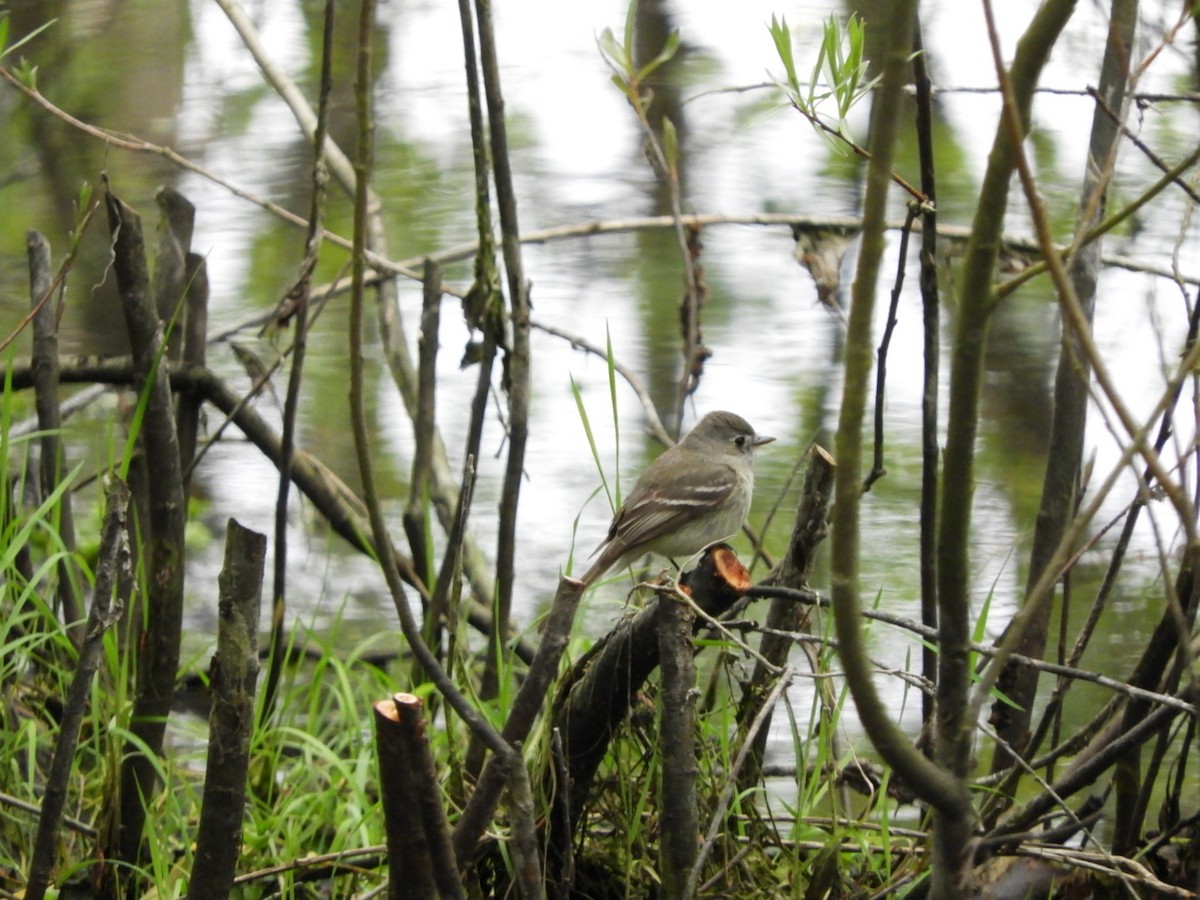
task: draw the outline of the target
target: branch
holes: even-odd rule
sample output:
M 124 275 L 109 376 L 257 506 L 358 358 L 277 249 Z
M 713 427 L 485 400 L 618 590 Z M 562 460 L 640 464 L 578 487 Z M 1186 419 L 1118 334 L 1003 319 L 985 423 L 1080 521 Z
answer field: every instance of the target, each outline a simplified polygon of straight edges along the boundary
M 332 87 L 332 52 L 335 4 L 332 0 L 326 0 L 323 19 L 322 53 L 319 108 L 313 141 L 315 150 L 310 179 L 312 191 L 308 232 L 295 283 L 281 302 L 268 327 L 282 328 L 289 319 L 294 322 L 292 357 L 283 409 L 281 436 L 281 453 L 275 515 L 272 601 L 269 664 L 259 715 L 262 722 L 268 722 L 273 715 L 277 688 L 282 672 L 286 634 L 288 550 L 288 501 L 291 483 L 291 469 L 295 448 L 295 435 L 307 346 L 312 275 L 318 263 L 321 245 L 320 233 L 325 209 L 327 174 L 323 160 L 328 114 L 328 102 Z
M 142 419 L 139 437 L 144 445 L 148 480 L 155 486 L 149 497 L 149 533 L 146 607 L 148 616 L 137 657 L 137 689 L 120 777 L 121 793 L 120 823 L 107 850 L 109 858 L 133 863 L 139 856 L 147 807 L 159 787 L 156 764 L 146 754 L 161 754 L 178 668 L 182 627 L 185 571 L 184 560 L 185 501 L 181 465 L 161 324 L 152 298 L 140 217 L 106 187 L 105 199 L 112 238 L 113 265 L 132 351 Z
M 1092 683 L 1122 695 L 1158 705 L 1167 706 L 1189 714 L 1200 714 L 1200 709 L 1191 701 L 1160 692 L 1148 690 L 1092 671 L 1014 654 L 1010 658 L 1018 663 L 1058 677 Z M 744 595 L 749 599 L 784 599 L 798 604 L 813 605 L 826 609 L 835 609 L 832 599 L 813 590 L 771 586 L 761 584 L 749 588 Z M 937 629 L 894 614 L 874 609 L 865 609 L 863 619 L 880 622 L 911 632 L 923 641 L 934 642 L 937 638 Z M 971 641 L 968 645 L 969 651 L 988 657 L 996 657 L 1000 651 L 995 645 Z M 778 631 L 780 635 L 794 641 L 813 640 L 811 635 L 796 632 Z
M 873 465 L 864 482 L 862 490 L 867 493 L 877 480 L 887 474 L 884 462 L 884 410 L 885 406 L 887 361 L 891 340 L 897 321 L 897 310 L 903 285 L 909 238 L 914 221 L 923 210 L 921 206 L 910 204 L 898 251 L 897 271 L 891 292 L 888 313 L 883 335 L 877 352 L 874 425 L 874 450 Z
M 589 353 L 607 361 L 611 358 L 614 370 L 624 378 L 637 397 L 642 406 L 651 435 L 664 447 L 672 447 L 675 442 L 670 436 L 663 424 L 648 390 L 634 371 L 609 354 L 605 349 L 593 344 L 583 337 L 541 322 L 534 320 L 531 323 L 532 328 L 568 341 L 572 347 Z
M 505 359 L 503 383 L 508 397 L 508 452 L 501 490 L 496 558 L 496 626 L 493 651 L 488 653 L 480 696 L 487 701 L 498 695 L 498 668 L 503 652 L 502 633 L 510 618 L 515 580 L 517 515 L 528 437 L 531 381 L 529 284 L 523 266 L 516 195 L 509 155 L 507 129 L 490 0 L 476 0 L 475 6 L 483 81 L 489 116 L 490 146 L 501 232 L 501 242 L 508 283 L 511 328 L 510 345 Z
M 228 520 L 224 562 L 219 578 L 218 619 L 218 647 L 211 666 L 212 705 L 209 720 L 209 736 L 202 803 L 188 898 L 229 896 L 240 854 L 251 737 L 254 727 L 255 689 L 258 671 L 257 637 L 267 541 L 266 536 L 248 529 L 232 518 Z
M 133 580 L 128 527 L 129 488 L 121 479 L 110 475 L 105 484 L 105 509 L 93 597 L 78 663 L 65 699 L 54 753 L 47 775 L 31 862 L 26 897 L 39 900 L 45 895 L 55 865 L 70 776 L 95 673 L 102 659 L 104 632 L 121 616 Z
M 845 383 L 837 433 L 835 489 L 838 508 L 831 527 L 834 616 L 844 670 L 860 719 L 871 742 L 891 767 L 929 803 L 960 820 L 971 803 L 962 783 L 953 774 L 935 766 L 914 747 L 884 706 L 873 684 L 861 626 L 862 608 L 858 580 L 861 535 L 859 526 L 862 479 L 862 425 L 873 352 L 871 335 L 875 292 L 883 249 L 884 216 L 898 124 L 899 96 L 905 74 L 900 63 L 908 52 L 916 3 L 896 3 L 884 32 L 890 38 L 883 79 L 872 109 L 873 154 L 868 171 L 863 233 L 847 329 Z
M 392 546 L 376 485 L 368 425 L 365 414 L 363 330 L 364 282 L 366 267 L 365 249 L 368 229 L 368 181 L 372 163 L 374 126 L 371 89 L 375 6 L 373 0 L 364 0 L 359 18 L 357 72 L 355 89 L 358 133 L 358 155 L 355 168 L 357 178 L 354 209 L 354 254 L 352 258 L 352 288 L 349 323 L 350 363 L 350 410 L 359 470 L 372 531 L 377 547 Z M 461 692 L 424 641 L 407 598 L 394 555 L 383 553 L 378 557 L 406 640 L 414 655 L 448 703 L 465 723 L 497 754 L 507 758 L 513 754 L 513 750 Z

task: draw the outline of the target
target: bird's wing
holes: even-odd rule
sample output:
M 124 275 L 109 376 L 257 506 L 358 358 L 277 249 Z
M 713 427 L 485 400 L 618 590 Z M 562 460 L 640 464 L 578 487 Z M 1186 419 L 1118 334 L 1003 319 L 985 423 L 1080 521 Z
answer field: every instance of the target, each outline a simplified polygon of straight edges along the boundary
M 618 539 L 625 548 L 647 543 L 681 528 L 715 504 L 723 504 L 737 486 L 736 472 L 730 466 L 705 460 L 706 467 L 711 474 L 687 493 L 681 493 L 668 472 L 648 469 L 612 522 L 606 542 Z

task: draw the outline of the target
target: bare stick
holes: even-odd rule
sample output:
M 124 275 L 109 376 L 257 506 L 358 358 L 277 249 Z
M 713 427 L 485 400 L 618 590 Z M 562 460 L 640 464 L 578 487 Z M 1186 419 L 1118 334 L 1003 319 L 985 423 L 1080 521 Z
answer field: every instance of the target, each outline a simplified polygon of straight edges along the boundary
M 60 440 L 61 418 L 58 400 L 59 370 L 57 323 L 52 306 L 48 301 L 53 290 L 50 272 L 50 244 L 40 233 L 32 231 L 27 234 L 27 251 L 30 274 L 31 301 L 34 310 L 33 327 L 33 363 L 36 382 L 35 389 L 38 424 L 43 434 L 40 441 L 40 483 L 43 497 L 52 496 L 65 471 L 64 451 Z M 57 591 L 63 621 L 73 644 L 78 648 L 84 640 L 84 613 L 78 570 L 71 556 L 76 546 L 71 493 L 65 492 L 58 505 L 57 529 L 66 552 L 56 567 L 58 580 Z
M 641 405 L 651 433 L 664 447 L 671 447 L 675 443 L 668 433 L 659 416 L 652 397 L 637 373 L 614 357 L 612 361 L 614 370 L 623 377 L 636 394 Z M 532 328 L 568 341 L 573 348 L 577 348 L 607 361 L 611 356 L 604 349 L 592 343 L 582 336 L 570 333 L 556 327 L 535 320 L 531 322 Z
M 189 900 L 227 896 L 233 884 L 240 852 L 251 734 L 254 724 L 255 688 L 258 671 L 257 638 L 267 537 L 244 527 L 232 518 L 228 522 L 224 563 L 219 579 L 218 622 L 218 645 L 212 664 L 213 703 L 209 720 L 209 737 L 203 799 L 196 839 L 196 850 L 188 894 Z
M 440 313 L 442 294 L 442 267 L 429 259 L 425 265 L 420 326 L 418 334 L 418 389 L 414 433 L 415 443 L 408 499 L 403 519 L 413 561 L 418 574 L 426 584 L 431 584 L 428 558 L 430 550 L 425 536 L 429 524 L 427 514 L 432 468 L 433 447 L 436 418 L 437 357 L 439 346 Z M 425 636 L 435 650 L 441 643 L 436 631 L 442 627 L 437 623 L 444 618 L 442 611 L 428 609 Z
M 314 155 L 310 179 L 311 191 L 309 226 L 303 254 L 295 282 L 277 308 L 269 326 L 281 327 L 289 320 L 295 322 L 291 364 L 283 411 L 279 473 L 275 514 L 275 534 L 269 667 L 260 714 L 261 721 L 266 722 L 273 715 L 278 683 L 281 676 L 286 635 L 287 590 L 288 510 L 292 463 L 295 453 L 295 434 L 307 347 L 312 274 L 318 264 L 321 246 L 321 230 L 325 208 L 327 175 L 323 158 L 327 125 L 328 100 L 332 87 L 332 52 L 335 4 L 328 0 L 324 7 L 319 107 L 314 136 Z
M 513 837 L 511 845 L 519 896 L 533 900 L 542 900 L 545 896 L 545 884 L 542 873 L 536 824 L 536 810 L 528 771 L 523 763 L 519 742 L 509 763 L 509 790 Z
M 207 312 L 209 293 L 206 259 L 198 253 L 188 253 L 185 263 L 186 293 L 185 297 L 186 311 L 185 329 L 183 339 L 182 358 L 185 365 L 204 366 L 207 361 Z M 200 401 L 189 393 L 179 397 L 177 412 L 181 465 L 184 469 L 185 490 L 191 473 L 192 462 L 196 457 L 196 450 L 199 428 Z
M 920 539 L 919 557 L 922 623 L 936 628 L 938 620 L 937 589 L 937 514 L 939 493 L 938 480 L 940 446 L 938 398 L 940 371 L 940 306 L 937 257 L 938 249 L 936 177 L 934 147 L 933 89 L 928 69 L 919 10 L 914 28 L 913 76 L 916 98 L 916 130 L 921 172 L 921 189 L 929 200 L 923 207 L 920 221 L 921 239 L 919 287 L 922 301 L 923 364 L 922 411 L 922 470 L 919 531 Z M 936 676 L 937 654 L 932 645 L 922 647 L 922 676 L 932 683 Z M 934 697 L 922 693 L 922 721 L 931 726 L 934 712 Z
M 186 197 L 170 187 L 160 187 L 155 197 L 160 213 L 158 228 L 159 238 L 152 287 L 155 307 L 161 320 L 167 324 L 168 354 L 172 361 L 178 360 L 182 345 L 181 334 L 184 320 L 185 298 L 187 287 L 187 257 L 190 252 L 194 225 L 195 207 Z
M 904 279 L 908 243 L 912 225 L 921 210 L 917 205 L 910 205 L 905 225 L 901 232 L 901 238 L 898 256 L 897 271 L 891 294 L 886 324 L 877 353 L 874 418 L 874 444 L 873 465 L 864 482 L 862 490 L 867 493 L 877 480 L 887 474 L 884 462 L 884 414 L 888 352 L 897 321 L 897 310 Z
M 105 197 L 113 243 L 113 264 L 133 354 L 139 395 L 146 397 L 141 436 L 153 489 L 149 512 L 148 624 L 138 656 L 137 692 L 130 724 L 131 737 L 121 769 L 121 812 L 114 844 L 108 847 L 108 857 L 133 862 L 139 854 L 147 804 L 158 788 L 155 764 L 145 753 L 160 754 L 179 662 L 184 586 L 184 543 L 185 507 L 180 460 L 161 326 L 151 295 L 140 216 L 107 189 Z
M 128 525 L 129 489 L 123 481 L 113 474 L 106 478 L 106 502 L 93 599 L 78 663 L 64 705 L 52 762 L 48 771 L 25 897 L 40 900 L 45 894 L 55 865 L 59 831 L 66 802 L 69 779 L 94 675 L 102 658 L 104 632 L 122 614 L 132 580 Z
M 461 898 L 465 895 L 457 872 L 436 769 L 426 733 L 426 723 L 420 698 L 408 693 L 396 693 L 391 699 L 374 704 L 376 743 L 380 767 L 380 785 L 388 843 L 389 898 L 423 897 Z
M 661 896 L 670 900 L 684 900 L 693 896 L 696 881 L 698 821 L 696 778 L 698 773 L 695 755 L 696 677 L 692 639 L 695 616 L 690 604 L 668 595 L 661 595 L 657 607 L 658 641 L 661 673 L 660 718 L 661 785 L 659 791 L 661 833 L 660 852 Z M 736 784 L 735 778 L 731 775 L 729 784 Z

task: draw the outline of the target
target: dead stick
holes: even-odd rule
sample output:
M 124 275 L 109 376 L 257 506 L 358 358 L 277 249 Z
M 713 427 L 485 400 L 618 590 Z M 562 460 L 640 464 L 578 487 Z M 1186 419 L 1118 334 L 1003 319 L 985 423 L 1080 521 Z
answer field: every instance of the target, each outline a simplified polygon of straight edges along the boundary
M 125 482 L 111 474 L 106 481 L 106 505 L 93 599 L 79 661 L 64 705 L 59 734 L 47 779 L 25 897 L 40 900 L 45 894 L 56 860 L 58 837 L 67 795 L 68 783 L 94 675 L 102 658 L 104 631 L 121 616 L 124 606 L 124 593 L 132 583 L 127 515 L 131 495 Z M 118 599 L 115 605 L 112 601 L 115 592 Z
M 258 671 L 257 636 L 267 541 L 265 536 L 245 528 L 233 519 L 228 520 L 224 565 L 219 577 L 218 646 L 212 665 L 211 683 L 213 694 L 206 772 L 194 863 L 188 896 L 189 900 L 229 895 L 240 853 L 251 733 L 254 723 L 255 689 Z
M 420 698 L 408 693 L 397 693 L 390 700 L 377 702 L 373 707 L 380 769 L 380 784 L 388 847 L 389 897 L 448 897 L 457 898 L 465 896 L 457 872 L 433 757 L 425 734 L 426 726 Z

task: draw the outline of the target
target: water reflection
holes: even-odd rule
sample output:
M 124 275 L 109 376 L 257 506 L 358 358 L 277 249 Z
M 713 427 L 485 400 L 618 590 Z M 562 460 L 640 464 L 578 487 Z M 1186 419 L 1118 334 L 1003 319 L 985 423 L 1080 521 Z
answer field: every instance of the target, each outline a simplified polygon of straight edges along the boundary
M 283 104 L 268 90 L 215 3 L 107 4 L 10 2 L 15 35 L 54 15 L 61 21 L 29 48 L 45 95 L 87 122 L 170 146 L 243 189 L 301 213 L 308 209 L 310 150 Z M 686 208 L 729 213 L 788 210 L 807 215 L 853 215 L 859 202 L 858 163 L 836 154 L 767 92 L 708 93 L 764 81 L 764 69 L 778 69 L 765 25 L 773 11 L 789 14 L 801 58 L 810 58 L 822 19 L 840 4 L 810 3 L 783 9 L 761 0 L 736 4 L 642 4 L 648 33 L 682 27 L 686 53 L 654 93 L 683 138 Z M 524 228 L 633 216 L 664 209 L 631 114 L 609 81 L 593 40 L 604 26 L 620 30 L 625 3 L 571 4 L 545 0 L 499 8 L 497 23 Z M 19 251 L 26 228 L 43 230 L 62 254 L 79 184 L 107 169 L 117 191 L 153 224 L 155 186 L 170 183 L 197 204 L 195 248 L 208 255 L 215 330 L 272 307 L 294 276 L 303 232 L 158 157 L 105 147 L 3 89 L 8 139 L 0 147 L 0 170 L 18 174 L 0 184 L 0 324 L 7 333 L 24 313 L 26 285 Z M 780 441 L 761 456 L 755 522 L 772 505 L 801 451 L 837 414 L 839 323 L 819 302 L 786 228 L 714 227 L 704 232 L 702 264 L 710 291 L 703 329 L 713 355 L 694 403 L 698 412 L 730 406 Z M 379 38 L 377 179 L 395 255 L 414 257 L 473 238 L 471 170 L 457 20 L 452 5 L 384 3 Z M 1036 283 L 1008 303 L 994 325 L 985 403 L 975 554 L 979 597 L 991 591 L 997 615 L 1016 602 L 1039 484 L 1057 339 L 1053 299 Z M 664 230 L 530 246 L 525 257 L 536 318 L 602 345 L 607 335 L 623 362 L 640 372 L 664 413 L 674 400 L 680 362 L 676 306 L 682 287 L 676 238 Z M 569 553 L 577 516 L 576 550 L 595 547 L 609 520 L 603 498 L 588 499 L 599 482 L 576 411 L 571 382 L 579 384 L 609 477 L 618 467 L 605 364 L 543 334 L 536 337 L 533 424 L 520 524 L 519 618 L 528 623 L 544 603 Z M 920 308 L 910 267 L 889 367 L 887 477 L 868 498 L 864 593 L 899 611 L 916 610 L 916 474 L 919 464 Z M 1176 293 L 1146 277 L 1110 269 L 1102 281 L 1097 333 L 1123 364 L 1122 385 L 1142 415 L 1162 382 L 1157 360 L 1147 365 L 1147 308 L 1156 311 L 1169 361 L 1182 334 Z M 296 613 L 313 622 L 347 602 L 365 634 L 395 617 L 372 568 L 326 536 L 297 502 L 293 520 L 294 566 Z M 335 301 L 311 337 L 301 441 L 353 486 L 356 472 L 346 420 L 344 309 Z M 941 220 L 963 224 L 991 137 L 996 101 L 991 95 L 945 92 L 938 101 Z M 120 353 L 125 345 L 100 230 L 92 229 L 76 267 L 64 325 L 65 352 Z M 229 514 L 270 533 L 276 473 L 233 441 L 212 452 L 196 477 L 211 504 L 204 517 L 216 531 Z M 950 1 L 924 4 L 933 75 L 944 86 L 981 86 L 992 80 L 975 12 Z M 1087 100 L 1072 96 L 1038 100 L 1037 160 L 1072 212 L 1091 109 Z M 314 11 L 302 3 L 264 3 L 248 7 L 273 58 L 311 94 L 319 40 Z M 410 463 L 411 429 L 384 369 L 375 365 L 372 422 L 388 452 L 377 459 L 397 525 Z M 449 299 L 443 317 L 439 411 L 453 466 L 458 466 L 474 373 L 458 369 L 459 350 L 468 338 Z M 1089 6 L 1050 68 L 1046 83 L 1076 87 L 1093 78 L 1102 23 Z M 1122 251 L 1167 264 L 1180 216 L 1177 196 L 1158 200 Z M 484 547 L 492 547 L 503 432 L 495 421 L 488 423 L 473 521 Z M 620 386 L 621 476 L 626 482 L 658 448 L 641 436 L 641 413 L 631 391 Z M 345 16 L 339 30 L 332 134 L 350 150 L 352 26 Z M 212 611 L 203 611 L 220 557 L 215 542 L 190 578 L 196 629 L 205 635 Z M 1194 141 L 1194 111 L 1157 106 L 1153 126 L 1163 147 Z M 595 635 L 620 611 L 623 589 L 596 592 L 583 628 Z M 1006 47 L 1037 4 L 1028 0 L 1002 7 Z M 209 357 L 221 375 L 247 383 L 232 352 L 217 346 Z M 1147 180 L 1147 163 L 1131 154 L 1122 159 L 1120 178 L 1134 189 Z M 349 233 L 347 202 L 334 191 L 329 227 Z M 405 283 L 399 297 L 407 323 L 415 323 L 420 291 Z M 888 637 L 875 647 L 883 660 L 901 664 L 908 648 Z M 1100 424 L 1090 440 L 1104 465 L 1117 455 Z M 346 256 L 329 247 L 319 276 L 333 278 Z M 1191 64 L 1176 58 L 1154 76 L 1165 86 Z M 904 143 L 896 165 L 914 170 L 915 149 Z M 780 516 L 768 542 L 781 548 L 788 518 Z M 1014 233 L 1030 232 L 1019 205 L 1010 213 Z M 465 263 L 449 270 L 460 286 L 470 278 Z M 943 347 L 948 346 L 954 306 L 948 301 Z

